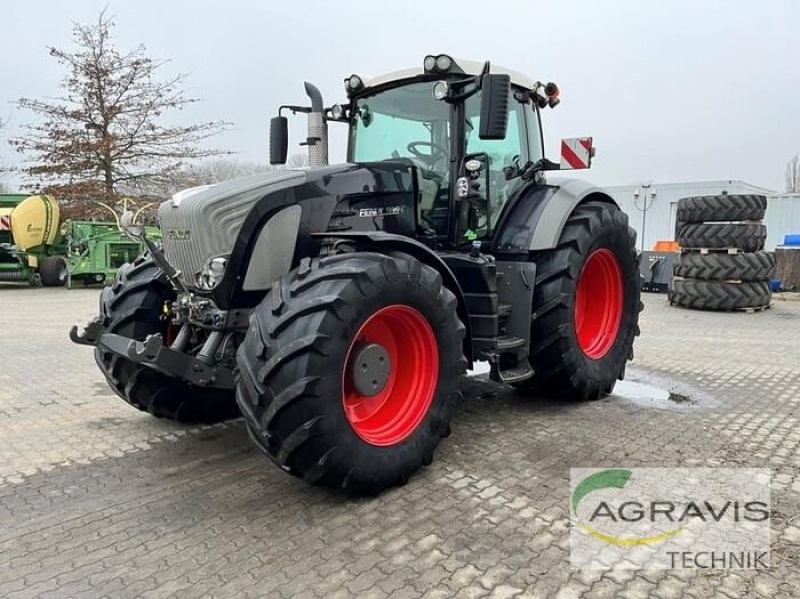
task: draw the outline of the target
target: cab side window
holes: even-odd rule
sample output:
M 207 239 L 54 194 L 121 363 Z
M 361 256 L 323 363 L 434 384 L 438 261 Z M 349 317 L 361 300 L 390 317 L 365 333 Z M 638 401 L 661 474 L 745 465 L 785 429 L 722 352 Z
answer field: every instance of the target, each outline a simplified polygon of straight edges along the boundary
M 529 160 L 527 132 L 524 112 L 525 106 L 512 98 L 510 104 L 506 137 L 501 140 L 481 140 L 478 135 L 480 120 L 480 92 L 467 100 L 466 104 L 467 124 L 467 139 L 466 150 L 467 154 L 484 153 L 489 157 L 489 190 L 491 202 L 490 223 L 493 228 L 505 204 L 523 182 L 519 177 L 507 180 L 505 176 L 504 168 L 511 167 L 516 164 L 523 165 Z

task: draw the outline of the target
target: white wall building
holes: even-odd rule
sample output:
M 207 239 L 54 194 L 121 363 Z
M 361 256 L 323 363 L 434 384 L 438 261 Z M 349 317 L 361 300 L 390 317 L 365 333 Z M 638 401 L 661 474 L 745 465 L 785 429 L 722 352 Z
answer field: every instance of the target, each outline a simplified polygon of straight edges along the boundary
M 699 195 L 713 195 L 725 192 L 729 194 L 759 194 L 766 195 L 768 200 L 765 222 L 768 228 L 768 235 L 766 249 L 772 250 L 783 242 L 786 234 L 800 234 L 800 194 L 781 194 L 771 190 L 751 185 L 739 180 L 718 180 L 675 183 L 646 183 L 605 187 L 629 216 L 631 226 L 638 232 L 637 243 L 640 248 L 651 249 L 657 240 L 675 240 L 677 200 L 684 197 Z

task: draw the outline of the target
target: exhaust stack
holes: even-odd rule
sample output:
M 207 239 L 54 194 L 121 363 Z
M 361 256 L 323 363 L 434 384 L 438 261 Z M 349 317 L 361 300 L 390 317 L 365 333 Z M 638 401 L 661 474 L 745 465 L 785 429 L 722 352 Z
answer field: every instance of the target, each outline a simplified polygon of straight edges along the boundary
M 304 82 L 305 90 L 311 101 L 311 111 L 308 115 L 308 138 L 307 138 L 309 166 L 314 167 L 324 166 L 328 165 L 328 138 L 327 123 L 324 117 L 324 108 L 321 94 L 318 88 L 309 82 Z

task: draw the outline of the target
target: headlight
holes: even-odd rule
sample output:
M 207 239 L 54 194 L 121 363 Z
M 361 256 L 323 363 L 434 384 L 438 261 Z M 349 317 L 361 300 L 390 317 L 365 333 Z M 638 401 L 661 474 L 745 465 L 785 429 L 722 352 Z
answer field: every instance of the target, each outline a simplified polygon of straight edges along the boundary
M 449 84 L 445 81 L 439 81 L 434 84 L 432 91 L 433 97 L 437 100 L 443 100 L 448 97 L 449 89 Z
M 210 258 L 204 265 L 195 277 L 197 285 L 200 289 L 211 290 L 215 288 L 223 278 L 227 264 L 228 255 L 223 255 Z
M 340 120 L 344 118 L 345 114 L 345 111 L 343 106 L 339 104 L 334 104 L 331 108 L 331 117 L 336 120 Z

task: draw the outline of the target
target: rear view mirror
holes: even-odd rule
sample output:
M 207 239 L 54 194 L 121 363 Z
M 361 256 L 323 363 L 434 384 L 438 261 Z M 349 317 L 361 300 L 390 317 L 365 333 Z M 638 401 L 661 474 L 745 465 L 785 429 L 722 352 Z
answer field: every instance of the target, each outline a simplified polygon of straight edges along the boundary
M 480 140 L 496 140 L 505 139 L 508 119 L 510 88 L 510 76 L 498 74 L 486 74 L 481 77 L 481 101 L 479 135 Z
M 276 116 L 271 119 L 270 126 L 270 164 L 274 165 L 285 164 L 286 162 L 288 150 L 288 118 L 281 116 Z
M 562 139 L 561 144 L 561 151 L 560 170 L 579 170 L 591 168 L 591 162 L 595 153 L 592 137 L 582 137 L 578 138 L 572 138 Z

